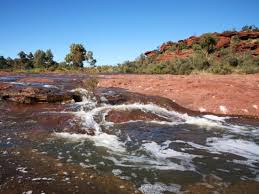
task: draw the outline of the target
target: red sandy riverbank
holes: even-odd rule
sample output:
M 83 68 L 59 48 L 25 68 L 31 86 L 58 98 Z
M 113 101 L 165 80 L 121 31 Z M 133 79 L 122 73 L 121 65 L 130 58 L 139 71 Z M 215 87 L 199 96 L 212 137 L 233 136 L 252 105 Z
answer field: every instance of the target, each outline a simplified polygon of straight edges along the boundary
M 127 89 L 132 92 L 136 92 L 148 95 L 158 96 L 162 96 L 170 99 L 182 106 L 189 109 L 209 112 L 217 114 L 240 115 L 246 115 L 259 117 L 259 74 L 247 75 L 188 75 L 184 76 L 180 75 L 142 75 L 121 74 L 117 75 L 100 75 L 101 78 L 106 78 L 100 80 L 99 87 L 115 87 Z

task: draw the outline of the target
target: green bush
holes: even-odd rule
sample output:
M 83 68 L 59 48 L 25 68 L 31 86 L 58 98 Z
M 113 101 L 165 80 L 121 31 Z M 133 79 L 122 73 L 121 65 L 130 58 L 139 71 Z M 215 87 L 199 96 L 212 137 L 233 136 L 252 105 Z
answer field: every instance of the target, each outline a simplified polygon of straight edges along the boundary
M 232 68 L 228 65 L 226 64 L 224 64 L 220 62 L 216 63 L 214 63 L 209 70 L 210 73 L 217 74 L 229 74 L 233 72 Z
M 228 60 L 228 64 L 231 66 L 236 67 L 238 66 L 239 62 L 238 58 L 234 57 L 230 57 Z
M 180 50 L 189 49 L 189 48 L 186 44 L 182 43 L 179 43 L 178 46 L 179 51 Z
M 194 69 L 199 70 L 206 70 L 210 67 L 210 63 L 207 57 L 201 52 L 196 52 L 189 58 L 191 58 Z
M 257 57 L 252 56 L 251 53 L 247 52 L 247 53 L 242 54 L 239 59 L 239 63 L 238 68 L 240 72 L 249 74 L 254 73 L 258 73 L 259 71 L 259 59 L 258 55 Z

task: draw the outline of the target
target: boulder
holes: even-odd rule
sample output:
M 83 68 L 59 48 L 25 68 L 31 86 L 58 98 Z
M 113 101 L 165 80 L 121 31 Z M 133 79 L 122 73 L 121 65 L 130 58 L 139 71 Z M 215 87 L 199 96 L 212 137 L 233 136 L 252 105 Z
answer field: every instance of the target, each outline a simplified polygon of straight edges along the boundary
M 230 43 L 230 38 L 229 37 L 221 36 L 220 36 L 218 41 L 216 45 L 216 49 L 224 48 L 229 47 Z
M 145 112 L 140 110 L 127 110 L 125 111 L 113 110 L 109 112 L 107 116 L 106 114 L 106 120 L 110 122 L 117 123 L 121 123 L 131 121 L 141 120 L 144 121 L 168 121 L 164 118 L 160 117 L 157 115 L 149 112 Z
M 184 40 L 184 43 L 188 46 L 192 46 L 195 42 L 199 41 L 200 38 L 195 36 L 192 36 L 188 38 L 189 39 Z
M 161 51 L 159 52 L 164 52 L 173 46 L 174 43 L 172 42 L 169 42 L 165 43 L 161 45 L 159 50 Z
M 82 98 L 80 98 L 78 93 L 74 93 L 69 91 L 63 91 L 56 88 L 31 87 L 30 86 L 26 87 L 22 87 L 14 85 L 13 86 L 7 85 L 4 88 L 3 83 L 1 83 L 0 91 L 0 95 L 1 99 L 9 101 L 13 101 L 13 102 L 30 104 L 33 103 L 56 103 L 65 102 L 73 100 L 77 101 Z
M 238 33 L 238 37 L 242 40 L 254 39 L 259 38 L 259 31 L 242 31 Z
M 154 50 L 152 51 L 148 51 L 143 54 L 146 56 L 151 57 L 156 55 L 157 53 L 158 52 Z

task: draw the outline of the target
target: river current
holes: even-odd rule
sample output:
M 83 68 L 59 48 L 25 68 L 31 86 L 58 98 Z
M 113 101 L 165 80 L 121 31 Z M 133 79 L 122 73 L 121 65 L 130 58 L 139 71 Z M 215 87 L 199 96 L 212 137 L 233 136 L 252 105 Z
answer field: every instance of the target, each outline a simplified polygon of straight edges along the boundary
M 191 115 L 167 109 L 156 104 L 138 102 L 122 104 L 108 104 L 104 94 L 101 98 L 101 102 L 97 102 L 95 98 L 89 96 L 87 91 L 81 88 L 76 88 L 83 96 L 83 102 L 63 104 L 50 104 L 20 105 L 8 102 L 1 102 L 0 109 L 0 166 L 1 172 L 0 181 L 0 193 L 49 193 L 53 192 L 60 193 L 105 193 L 114 193 L 112 189 L 118 187 L 117 193 L 136 193 L 141 192 L 147 194 L 178 193 L 187 193 L 196 188 L 201 188 L 201 193 L 224 193 L 233 185 L 245 185 L 247 193 L 253 193 L 258 186 L 259 178 L 259 120 L 234 117 L 229 117 L 210 115 Z M 107 119 L 110 112 L 133 112 L 138 111 L 144 114 L 151 114 L 161 119 L 131 119 L 121 122 L 114 122 Z

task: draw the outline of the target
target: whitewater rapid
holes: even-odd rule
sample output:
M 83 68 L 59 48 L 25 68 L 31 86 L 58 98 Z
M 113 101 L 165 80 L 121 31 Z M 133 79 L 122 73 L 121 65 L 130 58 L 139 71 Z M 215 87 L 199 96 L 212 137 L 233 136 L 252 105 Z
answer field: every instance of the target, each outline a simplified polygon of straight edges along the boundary
M 221 117 L 212 115 L 192 116 L 163 108 L 154 104 L 145 104 L 139 103 L 112 105 L 106 104 L 106 98 L 102 97 L 102 103 L 98 105 L 95 99 L 91 98 L 86 90 L 82 89 L 75 89 L 84 95 L 82 102 L 75 104 L 80 107 L 77 111 L 72 113 L 80 119 L 82 126 L 88 129 L 94 129 L 95 133 L 94 135 L 83 134 L 63 132 L 55 133 L 55 137 L 65 139 L 72 142 L 81 142 L 85 140 L 92 141 L 95 146 L 105 148 L 107 154 L 101 158 L 111 161 L 116 167 L 165 170 L 188 171 L 193 171 L 199 173 L 193 161 L 197 158 L 206 158 L 205 153 L 216 159 L 226 154 L 237 156 L 237 159 L 232 159 L 232 162 L 244 165 L 250 167 L 255 175 L 259 172 L 258 166 L 259 162 L 259 145 L 251 138 L 259 134 L 259 128 L 251 126 L 240 125 L 229 122 L 230 117 Z M 160 126 L 168 126 L 174 128 L 174 126 L 188 126 L 195 127 L 195 130 L 204 130 L 211 134 L 215 134 L 215 136 L 204 137 L 204 143 L 200 144 L 192 141 L 181 139 L 176 140 L 164 139 L 164 141 L 153 141 L 149 139 L 138 141 L 133 140 L 129 135 L 126 140 L 122 138 L 120 130 L 115 130 L 117 125 L 104 119 L 111 110 L 125 111 L 140 110 L 146 113 L 151 113 L 167 120 L 165 121 L 130 121 L 122 123 L 123 125 L 133 123 L 143 122 L 148 124 L 152 124 Z M 179 190 L 177 186 L 172 187 L 163 185 L 163 183 L 157 183 L 154 185 L 146 184 L 142 185 L 141 190 L 146 191 L 153 187 L 170 191 Z M 107 128 L 114 129 L 116 132 L 109 134 L 102 129 Z M 181 130 L 188 130 L 183 127 Z M 131 142 L 137 145 L 132 146 Z

